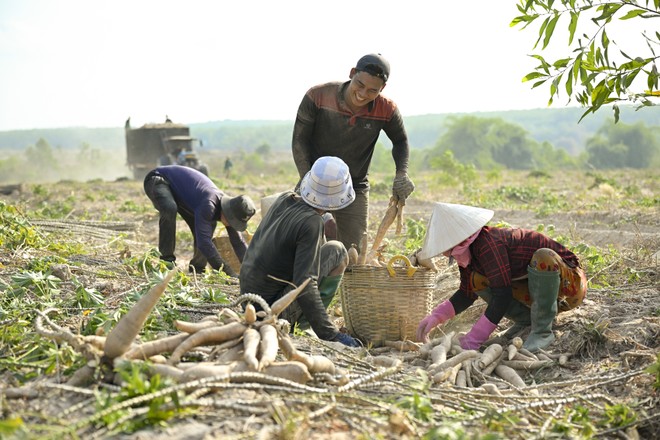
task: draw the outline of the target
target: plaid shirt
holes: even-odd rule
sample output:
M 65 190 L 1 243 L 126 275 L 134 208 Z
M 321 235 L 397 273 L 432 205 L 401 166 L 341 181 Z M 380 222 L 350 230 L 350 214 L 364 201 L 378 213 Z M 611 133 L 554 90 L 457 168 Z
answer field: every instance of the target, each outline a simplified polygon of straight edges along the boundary
M 474 298 L 473 292 L 468 292 L 468 283 L 472 271 L 476 271 L 487 277 L 491 288 L 511 287 L 512 279 L 527 275 L 527 268 L 534 253 L 541 248 L 548 248 L 554 250 L 569 267 L 579 267 L 580 263 L 576 255 L 561 244 L 538 232 L 524 229 L 500 228 L 485 226 L 470 247 L 471 261 L 467 268 L 460 268 L 461 282 L 459 291 Z

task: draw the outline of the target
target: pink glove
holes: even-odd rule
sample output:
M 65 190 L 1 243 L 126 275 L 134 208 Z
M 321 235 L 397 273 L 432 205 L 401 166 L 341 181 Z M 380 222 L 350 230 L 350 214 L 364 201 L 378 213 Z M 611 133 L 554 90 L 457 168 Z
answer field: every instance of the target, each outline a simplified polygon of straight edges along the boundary
M 428 341 L 428 333 L 436 326 L 445 322 L 455 316 L 455 311 L 452 304 L 449 300 L 446 300 L 439 305 L 426 317 L 419 323 L 416 335 L 418 341 L 423 342 Z
M 459 342 L 462 348 L 468 350 L 476 350 L 486 341 L 497 326 L 497 324 L 493 324 L 485 315 L 482 315 L 469 332 L 463 337 L 459 338 Z

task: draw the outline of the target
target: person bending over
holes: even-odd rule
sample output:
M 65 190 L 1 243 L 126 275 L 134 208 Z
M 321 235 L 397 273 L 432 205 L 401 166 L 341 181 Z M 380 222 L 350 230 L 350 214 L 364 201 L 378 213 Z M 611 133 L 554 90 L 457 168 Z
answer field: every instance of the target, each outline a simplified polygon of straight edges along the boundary
M 320 157 L 300 182 L 300 194 L 293 191 L 286 191 L 280 194 L 269 209 L 254 233 L 242 263 L 240 274 L 240 292 L 259 294 L 270 306 L 294 287 L 279 280 L 289 281 L 298 286 L 311 277 L 310 282 L 297 298 L 280 316 L 290 322 L 292 330 L 295 324 L 308 323 L 320 339 L 339 342 L 354 348 L 360 344 L 349 335 L 339 331 L 329 318 L 326 309 L 334 296 L 348 262 L 347 248 L 340 242 L 335 240 L 325 241 L 323 216 L 326 212 L 344 208 L 350 205 L 355 197 L 347 164 L 337 157 Z
M 573 309 L 581 304 L 586 294 L 587 284 L 586 276 L 576 255 L 561 244 L 538 232 L 530 230 L 485 226 L 494 214 L 492 210 L 446 203 L 436 203 L 429 224 L 424 244 L 419 254 L 419 258 L 429 258 L 441 254 L 459 263 L 460 287 L 450 298 L 440 304 L 419 323 L 416 336 L 419 341 L 427 340 L 429 331 L 469 308 L 479 296 L 488 303 L 486 310 L 467 334 L 458 339 L 463 349 L 478 349 L 489 337 L 504 316 L 515 322 L 504 336 L 512 337 L 530 325 L 532 330 L 522 346 L 532 352 L 547 348 L 554 340 L 552 325 L 557 313 Z

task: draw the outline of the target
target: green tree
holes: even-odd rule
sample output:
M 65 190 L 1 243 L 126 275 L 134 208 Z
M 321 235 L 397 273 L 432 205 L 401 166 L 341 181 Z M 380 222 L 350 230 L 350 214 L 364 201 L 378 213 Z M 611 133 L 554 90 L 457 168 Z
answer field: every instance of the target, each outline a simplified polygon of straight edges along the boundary
M 639 169 L 653 167 L 660 152 L 660 142 L 651 130 L 643 123 L 638 123 L 633 125 L 621 124 L 604 124 L 595 135 L 587 141 L 587 151 L 589 163 L 598 168 L 621 168 L 625 167 Z
M 381 142 L 377 142 L 373 153 L 369 171 L 371 176 L 372 174 L 377 173 L 391 174 L 393 177 L 395 173 L 395 166 L 392 154 L 392 149 Z
M 538 147 L 537 142 L 529 138 L 527 132 L 518 125 L 507 122 L 499 118 L 481 118 L 473 116 L 464 116 L 462 117 L 450 117 L 447 121 L 447 131 L 441 136 L 436 145 L 434 151 L 434 156 L 440 156 L 447 151 L 453 151 L 453 158 L 463 163 L 471 164 L 481 169 L 489 169 L 499 166 L 514 169 L 532 169 L 547 161 L 538 154 L 547 154 Z
M 266 157 L 270 154 L 272 149 L 270 145 L 267 143 L 263 143 L 256 148 L 256 153 L 264 157 Z
M 10 155 L 0 160 L 0 182 L 4 183 L 9 182 L 14 182 L 22 180 L 21 172 L 20 171 L 24 166 L 23 161 L 16 156 Z
M 25 153 L 29 164 L 34 167 L 39 168 L 46 168 L 50 166 L 55 166 L 57 163 L 51 146 L 44 138 L 40 138 L 34 146 L 30 146 L 27 148 Z
M 465 185 L 477 179 L 477 173 L 473 164 L 464 164 L 456 160 L 452 151 L 448 150 L 436 155 L 430 155 L 427 160 L 428 165 L 431 169 L 441 171 L 436 177 L 439 182 L 443 184 L 453 184 L 462 183 Z
M 36 179 L 40 181 L 48 181 L 58 178 L 61 165 L 60 157 L 61 151 L 59 155 L 55 154 L 52 147 L 44 138 L 40 138 L 34 146 L 30 146 L 25 150 L 26 162 L 23 174 L 26 179 Z
M 606 138 L 602 136 L 596 136 L 588 140 L 587 147 L 588 162 L 597 169 L 610 169 L 625 168 L 625 160 L 627 153 L 627 147 L 623 144 L 610 144 Z
M 523 25 L 523 30 L 532 23 L 542 20 L 534 49 L 541 43 L 541 52 L 547 48 L 559 23 L 567 26 L 570 55 L 553 61 L 548 61 L 538 53 L 531 55 L 541 63 L 524 77 L 522 81 L 534 81 L 532 89 L 549 82 L 550 93 L 549 106 L 559 94 L 562 84 L 569 101 L 574 98 L 582 107 L 587 107 L 580 120 L 607 104 L 612 104 L 616 123 L 619 118 L 619 102 L 633 102 L 640 107 L 657 105 L 660 97 L 656 50 L 660 48 L 660 32 L 655 31 L 650 35 L 642 30 L 638 43 L 632 48 L 620 47 L 607 31 L 614 35 L 616 26 L 629 25 L 635 32 L 641 27 L 642 21 L 654 18 L 660 19 L 660 0 L 620 0 L 595 2 L 591 0 L 519 0 L 517 8 L 521 15 L 513 19 L 510 26 Z
M 439 139 L 434 149 L 439 156 L 446 151 L 452 151 L 454 159 L 462 163 L 473 164 L 479 168 L 491 168 L 494 164 L 491 154 L 487 136 L 489 128 L 492 122 L 492 118 L 481 118 L 474 116 L 451 116 L 446 121 L 447 130 Z
M 492 125 L 487 135 L 488 143 L 490 144 L 491 154 L 494 160 L 508 168 L 515 169 L 527 169 L 532 168 L 533 164 L 532 142 L 527 137 L 526 131 L 520 126 L 507 123 L 503 121 L 495 121 Z

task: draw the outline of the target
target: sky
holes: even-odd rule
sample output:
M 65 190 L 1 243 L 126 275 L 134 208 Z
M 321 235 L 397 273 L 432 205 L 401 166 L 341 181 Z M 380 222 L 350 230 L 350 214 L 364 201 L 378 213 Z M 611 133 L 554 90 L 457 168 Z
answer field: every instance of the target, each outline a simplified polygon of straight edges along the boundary
M 69 127 L 121 127 L 130 115 L 133 126 L 163 121 L 167 114 L 173 121 L 187 124 L 223 120 L 293 120 L 302 96 L 310 86 L 330 81 L 347 80 L 351 67 L 366 53 L 379 52 L 391 62 L 391 75 L 383 94 L 397 103 L 404 117 L 413 115 L 546 108 L 549 96 L 547 87 L 533 88 L 521 80 L 537 63 L 530 56 L 538 31 L 508 26 L 517 13 L 515 0 L 428 1 L 284 0 L 194 0 L 186 1 L 0 0 L 0 130 Z

